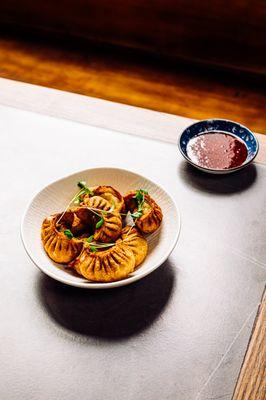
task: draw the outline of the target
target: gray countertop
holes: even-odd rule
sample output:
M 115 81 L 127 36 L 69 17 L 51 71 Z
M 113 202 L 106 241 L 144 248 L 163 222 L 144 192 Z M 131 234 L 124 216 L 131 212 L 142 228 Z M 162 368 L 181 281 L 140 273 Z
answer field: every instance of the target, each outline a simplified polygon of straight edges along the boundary
M 257 164 L 231 176 L 208 176 L 194 170 L 182 160 L 175 145 L 149 140 L 76 123 L 0 106 L 1 151 L 1 177 L 2 181 L 0 243 L 1 298 L 0 399 L 41 399 L 146 400 L 205 400 L 217 397 L 230 400 L 243 358 L 266 278 L 266 248 L 265 244 L 266 224 L 266 167 Z M 20 221 L 24 210 L 34 193 L 50 182 L 67 174 L 95 166 L 113 166 L 127 168 L 142 174 L 162 185 L 173 195 L 179 205 L 182 219 L 181 235 L 175 250 L 164 265 L 144 279 L 127 287 L 97 292 L 69 287 L 52 280 L 38 271 L 27 257 L 20 240 Z

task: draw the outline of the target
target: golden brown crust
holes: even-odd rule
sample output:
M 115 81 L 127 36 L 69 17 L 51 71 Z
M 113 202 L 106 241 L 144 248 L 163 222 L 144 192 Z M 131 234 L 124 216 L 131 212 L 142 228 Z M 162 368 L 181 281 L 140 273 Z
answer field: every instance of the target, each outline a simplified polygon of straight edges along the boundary
M 110 282 L 119 280 L 127 277 L 134 270 L 135 264 L 135 258 L 132 250 L 121 241 L 118 241 L 115 245 L 107 250 L 92 253 L 88 248 L 84 248 L 80 255 L 70 264 L 78 273 L 87 279 L 99 282 Z
M 150 195 L 146 194 L 145 195 L 143 207 L 143 213 L 140 217 L 135 219 L 135 223 L 136 225 L 142 233 L 152 233 L 158 229 L 161 223 L 163 216 L 161 208 L 159 206 Z M 126 205 L 126 209 L 132 213 L 137 212 L 137 202 L 134 198 L 136 191 L 130 191 L 124 196 L 124 200 Z
M 45 219 L 42 224 L 41 232 L 41 236 L 44 248 L 49 257 L 54 261 L 59 263 L 66 264 L 73 260 L 80 252 L 82 248 L 82 243 L 78 240 L 74 238 L 68 239 L 64 233 L 59 231 L 56 226 L 56 222 L 62 214 L 56 214 Z M 68 223 L 67 219 L 71 219 L 71 217 L 73 222 L 73 217 L 68 213 L 65 218 L 64 223 Z
M 133 253 L 135 258 L 135 267 L 139 266 L 144 260 L 146 258 L 148 251 L 148 245 L 147 241 L 141 234 L 136 227 L 127 226 L 123 228 L 121 237 L 124 243 L 128 246 L 129 246 Z
M 87 218 L 91 233 L 94 235 L 94 240 L 105 243 L 109 243 L 113 242 L 121 235 L 122 227 L 122 219 L 119 213 L 115 211 L 108 213 L 106 209 L 110 208 L 110 203 L 106 200 L 98 196 L 90 197 L 90 201 L 88 201 L 88 207 L 92 207 L 94 209 L 90 209 L 85 206 L 80 207 L 75 210 L 75 213 L 81 221 L 86 221 Z M 97 224 L 103 217 L 103 224 L 98 228 L 96 228 Z M 96 212 L 94 208 L 98 210 Z M 100 211 L 103 210 L 103 212 Z
M 99 196 L 107 200 L 111 205 L 111 207 L 114 203 L 114 208 L 116 212 L 124 213 L 125 209 L 125 206 L 123 197 L 117 190 L 110 186 L 99 186 L 92 188 L 93 194 Z
M 102 217 L 104 221 L 102 226 L 94 231 L 94 239 L 97 241 L 105 243 L 110 243 L 115 241 L 121 235 L 122 227 L 122 220 L 120 215 L 118 212 L 108 213 Z
M 89 207 L 102 210 L 107 211 L 111 209 L 111 205 L 109 201 L 100 196 L 97 195 L 93 196 L 85 195 L 83 199 L 83 204 Z

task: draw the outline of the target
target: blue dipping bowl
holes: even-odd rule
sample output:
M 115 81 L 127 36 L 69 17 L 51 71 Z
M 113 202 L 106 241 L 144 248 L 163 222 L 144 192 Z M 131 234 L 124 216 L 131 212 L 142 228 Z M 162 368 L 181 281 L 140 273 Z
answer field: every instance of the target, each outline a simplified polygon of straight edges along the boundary
M 253 161 L 257 154 L 259 149 L 259 144 L 254 134 L 246 127 L 238 123 L 229 120 L 221 119 L 211 119 L 207 120 L 203 120 L 195 123 L 186 128 L 182 133 L 179 138 L 178 144 L 180 152 L 183 156 L 190 164 L 199 169 L 205 172 L 216 174 L 225 174 L 233 172 L 243 168 L 250 164 Z M 230 134 L 242 140 L 245 144 L 247 148 L 248 154 L 246 159 L 244 163 L 239 166 L 233 168 L 227 169 L 213 169 L 202 167 L 196 164 L 188 157 L 187 152 L 187 146 L 189 141 L 196 136 L 206 133 L 212 132 L 213 131 L 218 131 L 222 133 Z

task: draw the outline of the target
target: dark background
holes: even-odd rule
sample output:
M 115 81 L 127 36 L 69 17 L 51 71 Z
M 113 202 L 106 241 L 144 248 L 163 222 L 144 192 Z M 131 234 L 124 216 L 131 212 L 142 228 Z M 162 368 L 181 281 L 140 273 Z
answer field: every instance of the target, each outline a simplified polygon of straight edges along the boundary
M 198 119 L 217 117 L 235 120 L 260 133 L 266 133 L 266 97 L 265 93 L 266 59 L 266 2 L 262 0 L 205 1 L 189 0 L 138 0 L 132 1 L 112 0 L 60 0 L 56 1 L 10 0 L 0 2 L 0 77 L 8 78 L 105 99 Z

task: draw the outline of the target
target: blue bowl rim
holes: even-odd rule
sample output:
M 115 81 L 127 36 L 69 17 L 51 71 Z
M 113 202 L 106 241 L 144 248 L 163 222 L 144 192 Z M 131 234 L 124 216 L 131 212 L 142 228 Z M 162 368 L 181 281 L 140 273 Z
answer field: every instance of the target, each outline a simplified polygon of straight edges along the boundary
M 199 120 L 195 122 L 194 122 L 188 126 L 183 130 L 179 136 L 177 145 L 178 145 L 179 150 L 183 157 L 192 165 L 199 169 L 209 172 L 219 173 L 224 172 L 224 173 L 236 171 L 245 167 L 252 163 L 256 156 L 257 156 L 259 149 L 259 143 L 257 138 L 253 132 L 248 128 L 244 125 L 238 122 L 232 120 L 220 118 L 210 118 L 208 119 Z M 199 123 L 204 122 L 212 122 L 215 121 L 226 121 L 237 125 L 242 128 L 246 129 L 251 135 L 254 139 L 256 144 L 256 151 L 252 157 L 250 159 L 239 166 L 232 168 L 226 169 L 213 169 L 200 166 L 193 162 L 183 151 L 180 144 L 181 138 L 183 134 L 186 130 Z M 232 135 L 233 135 L 232 132 L 227 132 Z

